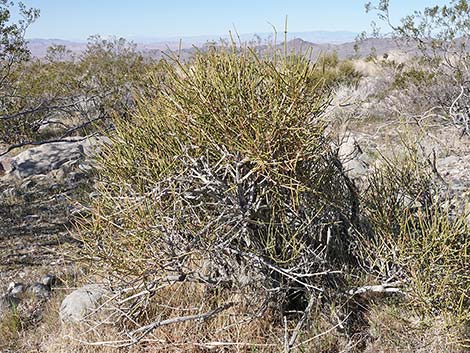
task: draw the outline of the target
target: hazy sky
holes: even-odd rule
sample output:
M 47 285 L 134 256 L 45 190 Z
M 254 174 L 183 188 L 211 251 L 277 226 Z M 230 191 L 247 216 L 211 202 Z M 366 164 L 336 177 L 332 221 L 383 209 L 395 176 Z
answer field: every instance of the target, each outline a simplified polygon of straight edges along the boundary
M 147 37 L 193 36 L 211 34 L 222 35 L 236 27 L 239 33 L 272 32 L 270 22 L 281 32 L 284 27 L 284 17 L 288 15 L 289 32 L 297 32 L 319 30 L 335 31 L 342 30 L 357 32 L 368 29 L 373 16 L 364 13 L 364 0 L 153 0 L 23 0 L 27 5 L 39 8 L 41 12 L 40 18 L 29 30 L 27 37 L 37 38 L 85 39 L 92 34 Z M 391 0 L 392 14 L 397 18 L 428 5 L 448 3 L 443 0 Z

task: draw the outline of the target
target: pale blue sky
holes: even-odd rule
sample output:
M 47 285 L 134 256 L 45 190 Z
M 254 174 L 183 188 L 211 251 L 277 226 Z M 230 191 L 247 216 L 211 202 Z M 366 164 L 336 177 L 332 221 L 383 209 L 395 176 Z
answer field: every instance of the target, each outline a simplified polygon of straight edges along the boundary
M 206 35 L 211 34 L 220 35 L 227 34 L 235 25 L 239 33 L 251 33 L 272 32 L 270 22 L 279 30 L 283 30 L 284 17 L 288 14 L 289 32 L 298 32 L 320 30 L 332 31 L 341 30 L 358 32 L 368 29 L 373 16 L 364 13 L 364 0 L 185 0 L 23 0 L 27 5 L 39 8 L 42 14 L 37 22 L 30 27 L 27 37 L 34 38 L 85 39 L 91 34 L 111 35 L 131 37 L 172 37 Z M 397 18 L 428 5 L 448 3 L 443 0 L 391 0 L 392 14 Z

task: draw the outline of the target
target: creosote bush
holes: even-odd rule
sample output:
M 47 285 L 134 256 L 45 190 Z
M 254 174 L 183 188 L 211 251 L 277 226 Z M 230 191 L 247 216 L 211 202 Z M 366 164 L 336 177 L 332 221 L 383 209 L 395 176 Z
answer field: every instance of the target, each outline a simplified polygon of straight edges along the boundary
M 352 61 L 350 60 L 340 60 L 336 51 L 332 53 L 324 53 L 319 56 L 316 66 L 316 71 L 318 75 L 318 79 L 323 79 L 330 90 L 339 86 L 349 86 L 354 87 L 358 85 L 362 77 L 362 75 L 356 70 Z
M 396 85 L 400 88 L 406 88 L 407 92 L 403 96 L 409 100 L 396 110 L 408 112 L 409 107 L 413 106 L 411 113 L 427 116 L 438 116 L 450 121 L 456 126 L 462 129 L 462 134 L 468 134 L 470 130 L 470 122 L 468 117 L 469 95 L 468 89 L 469 75 L 469 58 L 467 38 L 470 27 L 469 13 L 470 3 L 466 0 L 450 0 L 446 3 L 426 7 L 402 18 L 399 23 L 395 24 L 390 12 L 390 0 L 380 0 L 366 3 L 366 11 L 376 11 L 379 19 L 392 31 L 392 36 L 402 43 L 413 43 L 420 54 L 413 60 L 420 63 L 419 67 L 407 70 L 397 76 Z M 381 37 L 380 28 L 374 24 L 372 36 Z
M 104 39 L 98 36 L 91 36 L 86 49 L 82 54 L 74 54 L 63 45 L 54 45 L 49 47 L 45 59 L 31 58 L 14 64 L 3 81 L 9 85 L 0 101 L 2 112 L 0 127 L 0 143 L 10 145 L 59 139 L 70 136 L 91 134 L 109 127 L 111 115 L 127 116 L 135 105 L 134 95 L 146 90 L 149 83 L 146 72 L 159 66 L 158 62 L 143 55 L 134 44 L 122 38 Z

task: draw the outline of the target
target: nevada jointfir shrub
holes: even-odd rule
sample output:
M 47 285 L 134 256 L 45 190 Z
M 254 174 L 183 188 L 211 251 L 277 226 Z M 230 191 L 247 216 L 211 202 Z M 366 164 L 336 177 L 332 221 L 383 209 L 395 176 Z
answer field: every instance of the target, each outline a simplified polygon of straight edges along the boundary
M 324 112 L 330 98 L 311 60 L 273 53 L 264 57 L 247 48 L 241 49 L 234 46 L 223 46 L 198 54 L 188 63 L 168 60 L 164 67 L 165 74 L 154 80 L 155 92 L 151 98 L 141 97 L 137 111 L 130 119 L 115 121 L 116 129 L 100 160 L 100 196 L 95 198 L 91 220 L 83 232 L 86 248 L 94 259 L 100 259 L 108 270 L 146 280 L 170 273 L 187 278 L 188 274 L 206 279 L 207 283 L 230 283 L 231 287 L 258 281 L 265 287 L 284 293 L 322 293 L 326 287 L 341 285 L 341 268 L 354 262 L 354 243 L 349 235 L 349 228 L 357 219 L 358 205 L 354 184 L 347 178 L 330 141 Z

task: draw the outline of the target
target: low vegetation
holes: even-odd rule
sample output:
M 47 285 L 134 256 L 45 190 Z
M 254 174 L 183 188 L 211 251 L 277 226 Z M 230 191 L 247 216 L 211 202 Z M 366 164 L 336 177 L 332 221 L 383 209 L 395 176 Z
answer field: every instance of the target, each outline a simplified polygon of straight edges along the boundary
M 184 339 L 168 338 L 167 344 L 203 344 L 204 337 L 223 331 L 233 341 L 237 331 L 237 343 L 266 345 L 266 351 L 298 348 L 324 350 L 349 346 L 364 347 L 368 336 L 367 307 L 393 300 L 406 306 L 410 313 L 439 318 L 459 328 L 468 325 L 468 224 L 463 215 L 450 216 L 449 211 L 441 207 L 440 185 L 425 157 L 412 148 L 406 148 L 393 160 L 387 159 L 359 186 L 347 176 L 334 145 L 325 111 L 329 100 L 324 78 L 318 77 L 317 67 L 308 61 L 280 55 L 275 60 L 257 55 L 248 48 L 240 53 L 230 46 L 199 54 L 189 63 L 166 63 L 163 81 L 153 80 L 160 92 L 150 100 L 143 98 L 131 120 L 117 119 L 113 142 L 100 159 L 99 197 L 94 200 L 90 217 L 82 228 L 82 240 L 86 246 L 85 253 L 107 273 L 112 273 L 114 286 L 126 286 L 119 317 L 132 335 L 129 342 L 149 339 L 152 305 L 163 305 L 170 290 L 173 309 L 154 317 L 160 321 L 191 314 L 224 310 L 203 332 L 183 333 Z M 312 339 L 335 318 L 343 333 L 328 344 Z M 259 341 L 238 332 L 250 333 L 268 320 L 271 335 L 262 334 Z M 194 299 L 192 312 L 186 296 Z M 317 318 L 322 318 L 322 325 L 315 327 Z M 371 282 L 381 288 L 367 287 Z M 380 294 L 370 297 L 369 290 Z M 153 337 L 161 337 L 160 328 Z M 131 306 L 125 298 L 133 298 Z
M 74 55 L 63 46 L 51 46 L 45 59 L 34 59 L 17 63 L 12 68 L 8 76 L 8 90 L 2 99 L 3 113 L 0 134 L 2 141 L 10 145 L 17 145 L 42 142 L 72 136 L 89 134 L 109 127 L 109 121 L 112 115 L 125 116 L 131 112 L 134 106 L 134 95 L 146 89 L 149 82 L 146 78 L 146 72 L 157 64 L 149 58 L 144 58 L 141 53 L 137 52 L 134 45 L 122 39 L 105 40 L 98 36 L 92 36 L 89 41 L 86 51 L 78 56 Z
M 409 127 L 413 121 L 421 135 L 430 133 L 423 124 L 432 110 L 442 120 L 458 125 L 458 135 L 467 133 L 467 120 L 454 120 L 456 109 L 465 96 L 451 84 L 455 78 L 464 89 L 466 80 L 444 62 L 421 55 L 419 60 L 404 63 L 373 57 L 367 62 L 384 75 L 376 88 L 353 103 L 331 111 L 340 90 L 360 92 L 370 78 L 358 69 L 358 59 L 340 61 L 335 53 L 314 58 L 274 46 L 266 51 L 232 43 L 209 46 L 184 62 L 175 53 L 156 63 L 137 52 L 130 42 L 92 37 L 84 55 L 75 58 L 65 47 L 51 47 L 45 60 L 30 60 L 19 51 L 4 79 L 0 136 L 5 151 L 75 135 L 106 134 L 111 142 L 101 147 L 89 188 L 80 197 L 83 207 L 71 233 L 80 242 L 76 262 L 87 268 L 89 278 L 105 283 L 113 292 L 91 320 L 77 326 L 60 325 L 56 314 L 60 297 L 54 297 L 46 309 L 54 314 L 34 323 L 16 310 L 0 318 L 0 334 L 7 350 L 28 351 L 126 351 L 361 352 L 464 352 L 470 348 L 470 216 L 466 198 L 456 199 L 436 166 L 436 155 L 425 150 Z M 373 105 L 375 109 L 360 122 L 378 130 L 398 115 L 408 130 L 382 150 L 377 148 L 368 172 L 353 178 L 343 147 L 344 114 L 363 112 Z M 19 34 L 0 27 L 7 39 L 21 47 Z M 381 1 L 377 8 L 387 20 L 389 2 Z M 23 9 L 29 24 L 37 15 L 35 11 Z M 400 34 L 415 33 L 409 21 Z M 407 106 L 388 106 L 391 98 Z

